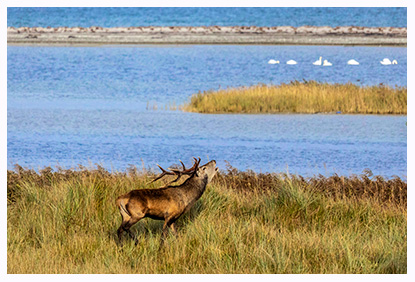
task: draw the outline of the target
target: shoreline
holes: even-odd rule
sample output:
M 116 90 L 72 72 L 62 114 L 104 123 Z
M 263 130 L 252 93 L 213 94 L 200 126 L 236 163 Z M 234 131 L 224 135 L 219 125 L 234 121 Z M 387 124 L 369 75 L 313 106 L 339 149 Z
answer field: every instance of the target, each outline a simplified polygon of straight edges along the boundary
M 376 28 L 347 26 L 341 27 L 322 27 L 304 26 L 296 28 L 287 26 L 273 27 L 258 27 L 254 26 L 246 27 L 242 26 L 230 27 L 211 26 L 207 27 L 159 27 L 150 26 L 146 27 L 114 27 L 110 28 L 94 27 L 85 28 L 79 27 L 45 27 L 7 27 L 7 45 L 72 46 L 132 45 L 192 45 L 205 44 L 256 45 L 330 45 L 353 46 L 407 46 L 407 28 L 383 27 Z

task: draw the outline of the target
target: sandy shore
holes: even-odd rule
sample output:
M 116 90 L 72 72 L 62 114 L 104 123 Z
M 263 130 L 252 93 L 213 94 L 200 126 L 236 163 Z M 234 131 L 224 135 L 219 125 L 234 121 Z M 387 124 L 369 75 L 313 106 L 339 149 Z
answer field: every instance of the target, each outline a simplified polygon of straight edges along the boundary
M 110 28 L 96 27 L 83 28 L 79 27 L 59 27 L 55 28 L 49 27 L 22 27 L 18 28 L 8 27 L 7 31 L 7 43 L 13 45 L 81 45 L 85 46 L 92 45 L 133 44 L 260 44 L 283 45 L 357 45 L 392 46 L 407 46 L 407 28 L 384 27 L 374 28 L 349 26 L 339 27 L 322 27 L 304 26 L 296 28 L 289 26 L 265 27 L 245 26 L 224 27 L 220 26 L 198 27 L 163 27 L 149 26 L 147 27 L 114 27 Z

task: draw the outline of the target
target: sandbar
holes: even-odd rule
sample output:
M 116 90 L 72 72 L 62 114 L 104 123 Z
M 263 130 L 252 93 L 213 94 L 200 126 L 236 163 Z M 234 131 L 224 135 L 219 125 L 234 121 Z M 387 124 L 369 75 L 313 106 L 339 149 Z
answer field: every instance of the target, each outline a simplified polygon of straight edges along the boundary
M 247 26 L 201 26 L 197 27 L 187 26 L 177 26 L 113 27 L 109 28 L 93 26 L 88 28 L 80 27 L 7 27 L 7 41 L 9 45 L 31 45 L 84 46 L 153 44 L 161 45 L 166 44 L 237 44 L 260 45 L 328 45 L 361 46 L 407 46 L 407 28 L 401 27 L 362 27 L 352 26 L 332 27 L 300 26 L 302 27 L 282 26 L 267 27 Z

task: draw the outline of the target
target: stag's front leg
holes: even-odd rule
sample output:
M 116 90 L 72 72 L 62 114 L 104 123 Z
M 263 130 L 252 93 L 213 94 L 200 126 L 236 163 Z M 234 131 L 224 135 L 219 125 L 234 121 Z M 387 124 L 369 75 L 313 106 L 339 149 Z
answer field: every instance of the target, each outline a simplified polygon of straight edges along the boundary
M 162 237 L 164 238 L 166 237 L 168 232 L 169 232 L 169 227 L 172 231 L 173 233 L 177 238 L 177 232 L 175 226 L 175 222 L 177 218 L 171 217 L 167 219 L 166 219 L 163 226 L 163 230 Z
M 177 231 L 175 226 L 175 222 L 172 222 L 170 225 L 170 227 L 172 231 L 176 238 L 178 237 Z
M 164 241 L 169 231 L 169 228 L 171 228 L 173 232 L 176 236 L 177 238 L 177 233 L 175 228 L 174 225 L 174 220 L 176 219 L 170 218 L 167 219 L 166 218 L 163 226 L 162 234 L 160 242 L 159 250 L 161 249 L 164 244 Z
M 161 233 L 160 243 L 158 251 L 160 252 L 164 244 L 164 241 L 168 231 L 167 228 L 167 219 L 166 219 L 163 225 L 162 234 Z
M 168 220 L 166 219 L 163 225 L 161 240 L 164 241 L 165 237 L 166 238 L 168 231 Z

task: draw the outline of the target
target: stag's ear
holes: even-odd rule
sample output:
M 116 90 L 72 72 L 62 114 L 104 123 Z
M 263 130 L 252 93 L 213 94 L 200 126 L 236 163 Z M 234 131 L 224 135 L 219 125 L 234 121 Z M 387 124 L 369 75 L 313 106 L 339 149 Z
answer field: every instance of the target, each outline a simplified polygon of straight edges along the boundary
M 200 176 L 199 172 L 199 168 L 198 167 L 195 171 L 195 173 L 194 173 L 196 177 L 199 177 Z

